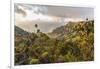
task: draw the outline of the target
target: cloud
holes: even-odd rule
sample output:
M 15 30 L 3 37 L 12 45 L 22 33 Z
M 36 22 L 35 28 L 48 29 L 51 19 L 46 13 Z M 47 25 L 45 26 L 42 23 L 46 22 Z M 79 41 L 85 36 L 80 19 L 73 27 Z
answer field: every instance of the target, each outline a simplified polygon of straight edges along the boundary
M 47 6 L 48 8 L 48 15 L 51 15 L 61 17 L 75 18 L 81 18 L 85 19 L 86 18 L 93 19 L 94 17 L 93 13 L 94 14 L 93 8 L 89 7 L 77 7 L 63 6 L 58 6 L 60 7 L 56 6 Z
M 15 13 L 22 14 L 24 16 L 26 16 L 26 12 L 24 8 L 22 6 L 18 5 L 15 4 L 14 8 L 15 6 Z
M 46 15 L 44 14 L 47 12 L 47 8 L 43 6 L 37 6 L 25 5 L 27 4 L 23 5 L 16 5 L 15 3 L 15 21 L 27 21 L 36 20 L 47 21 L 45 22 L 51 21 L 52 23 L 53 19 L 52 16 Z M 23 18 L 23 16 L 24 16 L 24 17 Z
M 16 25 L 24 29 L 25 30 L 29 31 L 30 32 L 35 32 L 33 31 L 34 27 L 34 24 L 38 24 L 40 29 L 41 29 L 42 32 L 49 32 L 56 28 L 57 27 L 64 25 L 70 21 L 76 21 L 74 22 L 81 21 L 82 21 L 86 19 L 86 18 L 93 19 L 94 17 L 94 13 L 93 8 L 81 7 L 71 7 L 67 6 L 69 7 L 65 6 L 51 6 L 41 5 L 25 4 L 17 4 L 19 3 L 15 4 L 15 25 Z

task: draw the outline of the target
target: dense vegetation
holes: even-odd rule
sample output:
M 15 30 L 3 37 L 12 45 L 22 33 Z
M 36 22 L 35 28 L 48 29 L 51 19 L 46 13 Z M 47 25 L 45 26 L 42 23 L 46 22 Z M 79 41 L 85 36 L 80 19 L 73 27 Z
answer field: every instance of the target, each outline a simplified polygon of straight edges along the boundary
M 31 33 L 27 35 L 23 34 L 25 35 L 20 35 L 15 33 L 15 65 L 20 65 L 33 64 L 56 63 L 68 62 L 85 61 L 93 61 L 94 59 L 94 21 L 92 20 L 90 21 L 73 22 L 70 22 L 64 26 L 57 28 L 51 33 L 47 34 L 40 32 L 40 29 L 38 33 Z M 53 38 L 52 38 L 55 34 L 57 36 Z M 16 28 L 15 31 L 17 31 Z

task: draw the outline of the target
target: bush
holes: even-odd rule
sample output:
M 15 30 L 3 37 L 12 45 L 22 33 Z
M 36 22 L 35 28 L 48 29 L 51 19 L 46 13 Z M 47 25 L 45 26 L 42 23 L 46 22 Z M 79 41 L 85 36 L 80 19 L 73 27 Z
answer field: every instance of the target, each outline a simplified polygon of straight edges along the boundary
M 29 64 L 38 64 L 39 63 L 39 59 L 36 59 L 34 58 L 30 60 Z

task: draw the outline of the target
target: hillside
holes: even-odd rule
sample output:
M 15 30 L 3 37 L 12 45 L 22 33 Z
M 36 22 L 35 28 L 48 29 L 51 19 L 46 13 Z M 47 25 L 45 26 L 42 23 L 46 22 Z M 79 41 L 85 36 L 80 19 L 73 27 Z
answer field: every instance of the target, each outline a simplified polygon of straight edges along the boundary
M 15 35 L 27 35 L 30 34 L 26 31 L 25 31 L 17 26 L 15 26 Z
M 78 32 L 82 31 L 82 28 L 84 32 L 86 27 L 86 26 L 90 25 L 91 28 L 91 24 L 93 26 L 94 21 L 92 20 L 89 21 L 85 21 L 75 22 L 70 22 L 68 23 L 64 26 L 59 27 L 55 29 L 50 33 L 49 34 L 53 36 L 55 36 L 55 34 L 57 38 L 62 37 L 65 35 L 68 35 L 77 33 L 78 35 Z M 86 31 L 88 30 L 87 28 Z M 93 33 L 93 28 L 92 31 Z M 83 29 L 83 27 L 84 27 L 84 28 Z
M 54 63 L 71 62 L 88 61 L 93 61 L 94 59 L 94 21 L 92 20 L 88 21 L 76 22 L 70 22 L 64 26 L 62 26 L 58 28 L 54 29 L 52 33 L 49 33 L 49 37 L 47 34 L 41 32 L 37 33 L 32 33 L 28 35 L 24 36 L 24 35 L 25 34 L 21 35 L 15 36 L 15 65 L 20 65 L 33 64 L 37 64 Z M 53 37 L 55 36 L 55 38 L 51 38 Z M 22 34 L 22 32 L 20 33 Z

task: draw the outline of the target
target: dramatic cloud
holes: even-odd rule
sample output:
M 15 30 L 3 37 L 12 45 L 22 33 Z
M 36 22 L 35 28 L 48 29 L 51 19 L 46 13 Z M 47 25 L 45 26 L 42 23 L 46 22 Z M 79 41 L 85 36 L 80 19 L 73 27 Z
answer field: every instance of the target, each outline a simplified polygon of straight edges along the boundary
M 37 24 L 38 24 L 40 29 L 41 29 L 42 32 L 50 32 L 57 27 L 62 26 L 60 25 L 64 25 L 70 21 L 81 21 L 87 19 L 85 18 L 93 19 L 94 15 L 93 17 L 94 10 L 93 12 L 93 8 L 81 7 L 71 7 L 67 6 L 69 7 L 65 6 L 55 6 L 41 5 L 25 4 L 20 4 L 16 3 L 15 6 L 15 25 L 16 25 L 25 30 L 30 32 L 34 32 L 34 25 Z

